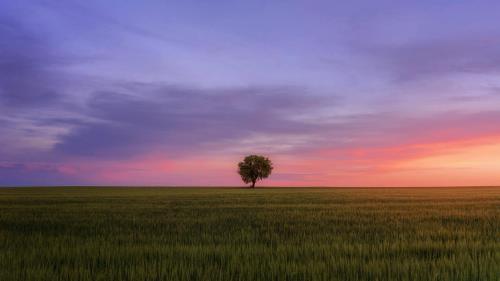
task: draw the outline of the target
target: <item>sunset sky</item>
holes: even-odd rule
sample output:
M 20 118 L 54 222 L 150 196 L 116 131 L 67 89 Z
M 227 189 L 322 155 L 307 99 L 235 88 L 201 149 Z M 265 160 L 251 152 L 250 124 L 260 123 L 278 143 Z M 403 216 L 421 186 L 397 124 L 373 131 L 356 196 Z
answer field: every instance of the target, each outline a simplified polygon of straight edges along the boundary
M 256 1 L 50 1 L 18 1 L 0 0 L 0 185 L 243 185 L 236 171 L 238 161 L 248 154 L 264 154 L 273 160 L 276 169 L 264 185 L 313 186 L 399 186 L 500 185 L 500 1 Z

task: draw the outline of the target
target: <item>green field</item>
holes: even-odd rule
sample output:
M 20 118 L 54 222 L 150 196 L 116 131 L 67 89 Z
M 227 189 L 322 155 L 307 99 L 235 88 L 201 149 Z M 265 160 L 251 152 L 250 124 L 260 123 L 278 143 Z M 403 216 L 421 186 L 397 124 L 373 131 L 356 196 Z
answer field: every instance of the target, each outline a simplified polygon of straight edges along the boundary
M 491 280 L 500 281 L 500 188 L 380 189 L 255 189 L 104 188 L 0 188 L 0 280 L 51 280 L 328 280 Z

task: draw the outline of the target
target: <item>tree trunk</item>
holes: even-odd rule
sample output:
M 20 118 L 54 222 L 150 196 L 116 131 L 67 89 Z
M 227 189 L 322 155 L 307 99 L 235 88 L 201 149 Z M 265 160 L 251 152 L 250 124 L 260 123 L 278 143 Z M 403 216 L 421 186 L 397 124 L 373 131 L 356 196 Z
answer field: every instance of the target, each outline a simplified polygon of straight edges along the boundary
M 255 188 L 255 185 L 256 181 L 254 181 L 256 180 L 252 181 L 252 185 L 251 188 Z

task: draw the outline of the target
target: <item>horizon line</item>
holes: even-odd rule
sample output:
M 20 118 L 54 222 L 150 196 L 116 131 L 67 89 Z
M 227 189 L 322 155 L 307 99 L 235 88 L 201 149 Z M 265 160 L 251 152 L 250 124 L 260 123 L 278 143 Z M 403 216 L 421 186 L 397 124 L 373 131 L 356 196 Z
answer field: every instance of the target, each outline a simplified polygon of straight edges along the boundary
M 210 185 L 205 186 L 191 185 L 182 186 L 176 185 L 8 185 L 0 185 L 0 188 L 194 188 L 217 189 L 290 189 L 304 189 L 308 188 L 317 189 L 396 189 L 398 188 L 403 189 L 422 188 L 420 189 L 443 188 L 500 188 L 500 185 L 448 185 L 426 186 L 257 186 L 253 188 L 249 186 L 240 186 L 220 185 L 222 186 Z

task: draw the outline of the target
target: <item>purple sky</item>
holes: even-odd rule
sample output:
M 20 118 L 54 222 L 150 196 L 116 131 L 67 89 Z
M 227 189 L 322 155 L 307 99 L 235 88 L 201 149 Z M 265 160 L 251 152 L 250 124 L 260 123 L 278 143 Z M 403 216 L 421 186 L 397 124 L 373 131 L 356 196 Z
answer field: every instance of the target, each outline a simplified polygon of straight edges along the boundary
M 239 185 L 240 181 L 235 171 L 237 162 L 245 155 L 256 153 L 268 155 L 275 161 L 276 169 L 268 185 L 453 185 L 500 184 L 494 159 L 500 157 L 500 1 L 128 1 L 0 1 L 0 185 L 130 184 L 139 185 Z

